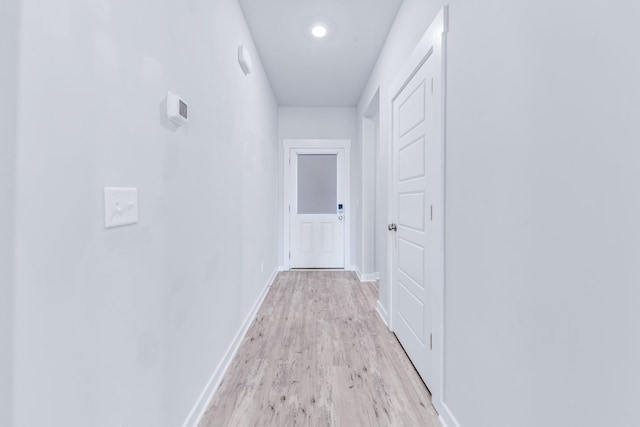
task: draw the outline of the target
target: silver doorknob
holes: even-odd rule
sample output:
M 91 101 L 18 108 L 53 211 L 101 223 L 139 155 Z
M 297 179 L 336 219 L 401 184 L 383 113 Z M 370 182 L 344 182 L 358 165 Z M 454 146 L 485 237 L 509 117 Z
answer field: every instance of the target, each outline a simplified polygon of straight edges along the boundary
M 343 220 L 343 216 L 341 215 L 337 218 L 341 221 Z
M 391 231 L 397 231 L 397 227 L 395 223 L 393 223 L 388 225 L 388 230 Z

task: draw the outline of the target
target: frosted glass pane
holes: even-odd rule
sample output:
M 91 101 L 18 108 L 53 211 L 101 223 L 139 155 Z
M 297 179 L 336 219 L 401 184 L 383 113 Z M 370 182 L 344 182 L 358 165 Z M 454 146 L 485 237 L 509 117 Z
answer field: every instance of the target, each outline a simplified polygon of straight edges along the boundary
M 298 155 L 298 214 L 335 214 L 337 209 L 337 154 L 331 154 L 329 155 L 321 154 Z

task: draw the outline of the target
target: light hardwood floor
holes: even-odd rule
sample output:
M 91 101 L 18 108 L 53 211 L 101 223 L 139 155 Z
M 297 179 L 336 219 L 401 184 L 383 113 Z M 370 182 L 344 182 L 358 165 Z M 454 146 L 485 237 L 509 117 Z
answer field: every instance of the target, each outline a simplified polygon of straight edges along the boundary
M 339 271 L 300 271 L 279 273 L 201 422 L 200 426 L 397 426 L 440 426 L 427 389 L 416 372 L 393 334 L 389 332 L 375 311 L 377 288 L 376 283 L 360 283 L 354 273 Z

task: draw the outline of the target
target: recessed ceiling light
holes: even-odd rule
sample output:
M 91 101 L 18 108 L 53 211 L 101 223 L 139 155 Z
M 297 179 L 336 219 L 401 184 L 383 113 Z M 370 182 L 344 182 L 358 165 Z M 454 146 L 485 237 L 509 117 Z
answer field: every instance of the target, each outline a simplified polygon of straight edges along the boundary
M 311 30 L 312 35 L 316 37 L 317 38 L 321 38 L 327 35 L 327 28 L 323 25 L 318 24 L 318 25 L 313 26 Z

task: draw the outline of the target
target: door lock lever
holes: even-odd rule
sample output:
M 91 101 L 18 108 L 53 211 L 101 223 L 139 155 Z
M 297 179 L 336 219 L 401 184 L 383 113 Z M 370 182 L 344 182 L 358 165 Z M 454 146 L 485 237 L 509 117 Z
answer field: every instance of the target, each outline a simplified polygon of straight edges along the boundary
M 393 223 L 388 225 L 388 230 L 391 231 L 397 231 L 397 227 L 395 223 Z

